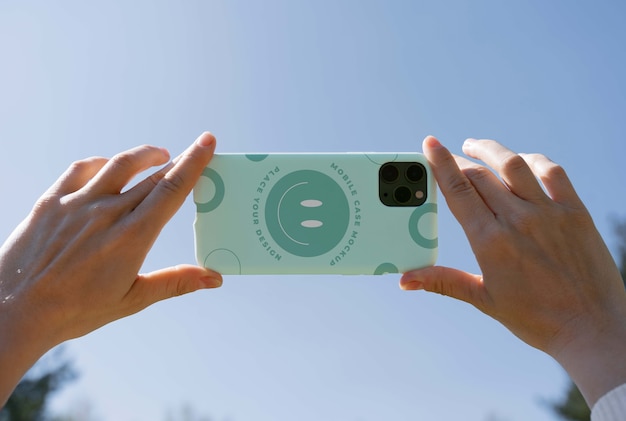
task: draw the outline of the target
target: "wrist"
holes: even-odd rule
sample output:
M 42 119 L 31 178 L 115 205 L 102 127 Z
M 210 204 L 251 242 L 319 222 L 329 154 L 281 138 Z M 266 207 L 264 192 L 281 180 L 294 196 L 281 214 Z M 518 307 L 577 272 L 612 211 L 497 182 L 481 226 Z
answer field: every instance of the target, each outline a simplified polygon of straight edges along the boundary
M 596 324 L 584 330 L 584 334 L 576 336 L 558 351 L 553 356 L 568 373 L 583 395 L 590 408 L 604 395 L 619 386 L 626 383 L 626 315 L 621 315 L 614 318 L 612 323 Z
M 0 408 L 5 404 L 15 387 L 26 373 L 37 361 L 43 355 L 55 345 L 51 339 L 48 330 L 27 315 L 34 310 L 28 306 L 22 306 L 10 299 L 0 302 L 0 374 Z

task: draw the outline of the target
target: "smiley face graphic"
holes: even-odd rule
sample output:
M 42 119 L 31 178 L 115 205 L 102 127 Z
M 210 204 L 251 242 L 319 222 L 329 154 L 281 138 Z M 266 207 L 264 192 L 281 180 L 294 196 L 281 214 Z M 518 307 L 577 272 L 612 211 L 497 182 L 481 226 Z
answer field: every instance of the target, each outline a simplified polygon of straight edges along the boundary
M 322 255 L 335 247 L 343 237 L 349 225 L 350 213 L 348 201 L 341 187 L 330 177 L 318 171 L 312 170 L 300 170 L 288 174 L 281 178 L 274 186 L 268 195 L 265 210 L 266 221 L 269 232 L 276 243 L 286 251 L 294 255 L 304 257 L 312 257 Z

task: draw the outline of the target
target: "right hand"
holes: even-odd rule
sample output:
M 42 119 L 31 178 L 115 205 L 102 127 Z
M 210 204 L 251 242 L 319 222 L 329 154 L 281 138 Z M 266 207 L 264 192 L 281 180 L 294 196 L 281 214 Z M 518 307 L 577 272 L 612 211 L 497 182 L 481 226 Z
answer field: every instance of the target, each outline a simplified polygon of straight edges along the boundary
M 472 274 L 448 267 L 432 267 L 405 273 L 401 280 L 401 287 L 406 290 L 422 289 L 450 296 L 468 302 L 502 323 L 525 342 L 552 355 L 568 370 L 591 405 L 603 394 L 613 387 L 626 382 L 626 292 L 619 272 L 591 217 L 576 193 L 563 169 L 541 154 L 518 155 L 494 141 L 469 139 L 462 149 L 469 156 L 483 161 L 500 175 L 502 182 L 488 168 L 452 154 L 433 137 L 427 137 L 424 142 L 424 152 L 431 164 L 441 190 L 452 212 L 464 229 L 483 274 Z M 541 181 L 547 193 L 542 188 L 537 178 Z

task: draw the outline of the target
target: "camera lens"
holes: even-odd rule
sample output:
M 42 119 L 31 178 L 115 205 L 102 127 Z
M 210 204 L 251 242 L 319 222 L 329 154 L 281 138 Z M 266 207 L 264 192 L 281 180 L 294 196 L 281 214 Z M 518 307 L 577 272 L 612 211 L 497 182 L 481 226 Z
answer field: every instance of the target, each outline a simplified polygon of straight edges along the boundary
M 406 203 L 411 199 L 412 195 L 412 194 L 409 188 L 405 186 L 400 186 L 395 189 L 394 194 L 394 198 L 397 202 L 402 204 Z
M 406 171 L 406 176 L 407 180 L 414 183 L 418 182 L 423 178 L 424 174 L 424 169 L 421 165 L 415 164 L 413 164 L 408 167 Z
M 397 167 L 391 164 L 386 164 L 381 168 L 380 173 L 382 178 L 385 182 L 389 183 L 393 182 L 398 178 L 399 174 Z

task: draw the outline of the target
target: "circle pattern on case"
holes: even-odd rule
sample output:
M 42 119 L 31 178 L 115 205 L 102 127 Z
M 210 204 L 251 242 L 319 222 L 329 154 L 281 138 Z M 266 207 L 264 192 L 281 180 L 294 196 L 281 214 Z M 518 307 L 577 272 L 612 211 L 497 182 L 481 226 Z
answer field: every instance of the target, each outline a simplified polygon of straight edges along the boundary
M 397 273 L 400 271 L 398 269 L 394 264 L 386 262 L 388 263 L 383 263 L 378 266 L 375 270 L 373 274 L 375 275 L 379 275 Z
M 429 213 L 437 214 L 437 205 L 434 203 L 427 203 L 416 208 L 410 216 L 408 226 L 410 235 L 414 242 L 420 246 L 429 249 L 435 249 L 438 245 L 438 238 L 427 238 L 420 233 L 419 226 L 420 219 L 425 215 Z
M 202 171 L 202 176 L 206 177 L 208 180 L 202 180 L 199 182 L 213 182 L 214 193 L 212 198 L 206 202 L 200 202 L 198 197 L 194 197 L 198 213 L 207 213 L 212 211 L 220 205 L 225 195 L 225 188 L 223 180 L 219 174 L 213 169 L 207 167 Z

